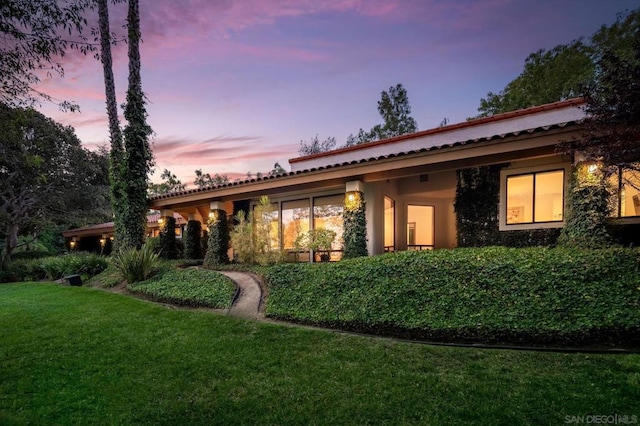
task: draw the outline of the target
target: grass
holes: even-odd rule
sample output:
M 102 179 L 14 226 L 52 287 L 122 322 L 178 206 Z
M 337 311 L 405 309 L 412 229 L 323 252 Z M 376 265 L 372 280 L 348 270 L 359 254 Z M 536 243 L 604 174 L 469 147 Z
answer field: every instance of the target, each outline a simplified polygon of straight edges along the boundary
M 591 355 L 435 347 L 239 320 L 209 313 L 168 309 L 154 304 L 90 288 L 75 288 L 49 284 L 22 283 L 0 285 L 0 424 L 362 424 L 564 424 L 567 417 L 594 414 L 640 415 L 640 355 Z

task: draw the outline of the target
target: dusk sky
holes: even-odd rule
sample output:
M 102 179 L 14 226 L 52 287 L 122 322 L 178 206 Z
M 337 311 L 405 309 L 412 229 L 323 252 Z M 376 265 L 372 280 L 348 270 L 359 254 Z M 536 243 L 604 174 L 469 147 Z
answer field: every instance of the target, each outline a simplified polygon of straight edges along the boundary
M 490 91 L 498 92 L 522 71 L 525 58 L 534 51 L 563 44 L 581 36 L 588 37 L 602 25 L 614 22 L 618 13 L 638 7 L 637 0 L 491 0 L 473 1 L 427 0 L 140 0 L 143 43 L 141 47 L 143 88 L 149 99 L 148 120 L 155 133 L 152 143 L 157 165 L 153 180 L 158 181 L 160 172 L 167 167 L 186 184 L 192 184 L 195 169 L 237 177 L 249 172 L 268 172 L 277 161 L 289 171 L 288 159 L 296 157 L 300 142 L 318 134 L 321 139 L 334 135 L 341 146 L 350 134 L 382 122 L 376 107 L 381 91 L 401 82 L 407 90 L 413 114 L 421 130 L 436 127 L 445 116 L 452 124 L 476 115 L 480 100 Z M 81 113 L 63 113 L 50 105 L 43 105 L 40 111 L 64 124 L 72 125 L 85 145 L 91 149 L 109 142 L 101 64 L 95 59 L 74 54 L 65 61 L 65 77 L 44 81 L 40 88 L 59 99 L 73 100 L 81 106 Z M 127 80 L 126 44 L 119 44 L 113 51 L 118 104 L 124 103 Z M 112 31 L 122 32 L 127 6 L 110 7 Z

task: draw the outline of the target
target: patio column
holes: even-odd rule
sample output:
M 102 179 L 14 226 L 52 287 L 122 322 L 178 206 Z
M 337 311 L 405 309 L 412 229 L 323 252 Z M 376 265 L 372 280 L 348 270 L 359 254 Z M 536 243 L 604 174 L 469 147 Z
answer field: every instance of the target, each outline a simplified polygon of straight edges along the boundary
M 189 214 L 184 239 L 184 259 L 203 259 L 203 254 L 201 248 L 202 225 L 199 219 L 199 215 L 193 214 Z
M 216 265 L 229 263 L 229 253 L 228 255 L 230 236 L 226 211 L 224 208 L 224 203 L 217 201 L 210 202 L 209 222 L 208 223 L 209 231 L 207 252 L 204 259 L 204 267 L 211 268 Z
M 368 255 L 367 244 L 367 235 L 366 208 L 364 196 L 364 185 L 360 180 L 347 182 L 343 215 L 343 227 L 344 225 L 343 236 L 344 243 L 343 252 L 343 258 L 352 258 Z
M 175 233 L 176 223 L 173 210 L 161 210 L 160 217 L 158 223 L 160 226 L 160 247 L 161 249 L 160 256 L 166 259 L 176 259 L 178 254 L 176 244 L 176 237 Z

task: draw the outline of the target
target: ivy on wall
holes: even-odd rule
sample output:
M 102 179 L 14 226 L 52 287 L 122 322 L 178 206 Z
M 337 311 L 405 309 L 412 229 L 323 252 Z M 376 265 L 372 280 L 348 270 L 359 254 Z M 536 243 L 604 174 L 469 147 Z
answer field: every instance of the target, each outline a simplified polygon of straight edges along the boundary
M 230 239 L 229 227 L 226 212 L 223 210 L 214 210 L 208 225 L 209 227 L 208 249 L 207 249 L 203 264 L 207 268 L 211 268 L 217 265 L 225 264 L 229 263 L 228 251 Z
M 164 222 L 161 229 L 159 237 L 160 257 L 167 259 L 177 259 L 178 253 L 176 243 L 176 237 L 175 233 L 176 223 L 176 219 L 171 216 L 164 218 Z
M 208 242 L 209 234 L 207 230 L 202 230 L 202 234 L 200 240 L 201 247 L 200 248 L 201 257 L 203 258 L 205 257 L 208 250 Z
M 499 224 L 500 170 L 507 165 L 500 164 L 457 170 L 457 177 L 456 198 L 454 204 L 456 214 L 457 236 L 457 246 L 462 247 L 476 247 L 498 245 L 513 247 L 552 246 L 556 244 L 561 231 L 560 228 L 527 230 L 499 231 Z
M 196 220 L 189 220 L 187 224 L 184 239 L 184 259 L 202 259 L 201 242 L 201 222 Z
M 362 192 L 357 191 L 346 194 L 343 212 L 343 259 L 359 257 L 368 255 L 366 230 L 367 226 L 366 219 L 366 204 Z
M 565 225 L 558 241 L 559 245 L 570 247 L 581 247 L 598 248 L 610 246 L 614 242 L 607 229 L 607 222 L 610 215 L 610 193 L 605 173 L 599 168 L 587 163 L 581 163 L 575 166 L 570 182 L 570 187 L 567 199 L 567 211 L 565 217 Z

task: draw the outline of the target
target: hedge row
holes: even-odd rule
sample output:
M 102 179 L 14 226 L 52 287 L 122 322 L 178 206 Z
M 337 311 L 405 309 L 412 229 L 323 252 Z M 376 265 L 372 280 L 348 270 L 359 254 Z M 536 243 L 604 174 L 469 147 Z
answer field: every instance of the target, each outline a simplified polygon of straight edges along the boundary
M 106 257 L 91 253 L 83 252 L 78 252 L 57 256 L 53 256 L 34 259 L 26 259 L 12 260 L 8 268 L 2 276 L 2 281 L 6 282 L 25 281 L 35 281 L 44 279 L 55 280 L 71 274 L 78 274 L 82 275 L 83 279 L 87 279 L 98 274 L 107 268 L 108 262 Z
M 129 285 L 128 289 L 134 293 L 142 294 L 156 301 L 186 306 L 198 307 L 202 306 L 220 309 L 229 308 L 236 290 L 235 284 L 227 277 L 217 272 L 192 268 L 186 269 L 172 269 L 146 281 Z
M 432 340 L 530 344 L 603 344 L 640 348 L 640 277 L 638 271 L 639 251 L 631 249 L 617 249 L 574 251 L 558 248 L 534 248 L 518 249 L 499 247 L 487 247 L 432 251 L 391 253 L 375 257 L 355 259 L 332 264 L 289 264 L 272 266 L 265 275 L 269 293 L 265 315 L 275 318 L 366 332 Z

